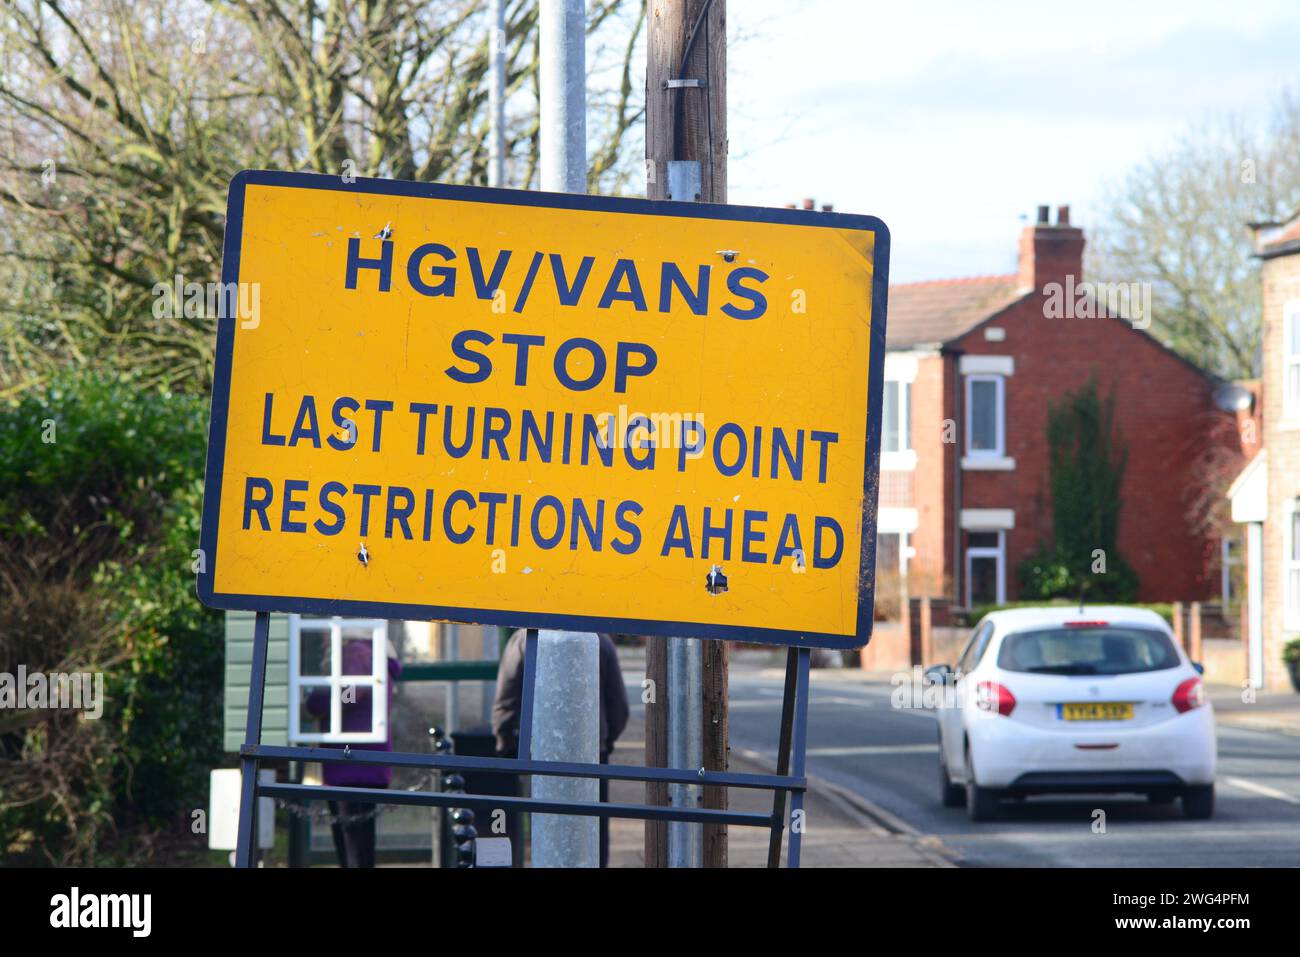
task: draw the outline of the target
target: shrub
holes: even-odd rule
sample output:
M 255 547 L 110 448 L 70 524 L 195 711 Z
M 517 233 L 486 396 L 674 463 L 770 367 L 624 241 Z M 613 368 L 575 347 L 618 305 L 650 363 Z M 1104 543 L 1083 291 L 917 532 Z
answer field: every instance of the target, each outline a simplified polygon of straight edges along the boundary
M 1097 602 L 1101 601 L 1131 603 L 1138 593 L 1138 579 L 1136 573 L 1116 554 L 1109 558 L 1105 571 L 1094 573 L 1090 564 L 1071 562 L 1056 548 L 1041 548 L 1017 566 L 1017 576 L 1020 586 L 1020 594 L 1026 599 L 1050 600 L 1059 598 Z
M 197 604 L 190 555 L 197 544 L 207 417 L 201 400 L 138 387 L 129 379 L 84 375 L 59 379 L 0 409 L 0 536 L 8 544 L 0 553 L 0 671 L 103 672 L 106 703 L 99 721 L 59 710 L 15 711 L 0 724 L 0 859 L 84 864 L 139 856 L 123 848 L 150 848 L 157 834 L 205 803 L 206 769 L 219 761 L 222 666 L 221 618 Z

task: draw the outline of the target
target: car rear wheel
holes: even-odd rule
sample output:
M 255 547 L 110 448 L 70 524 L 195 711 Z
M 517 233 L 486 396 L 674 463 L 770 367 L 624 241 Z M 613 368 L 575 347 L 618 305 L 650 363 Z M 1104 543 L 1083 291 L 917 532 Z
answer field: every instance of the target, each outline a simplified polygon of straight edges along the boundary
M 973 821 L 980 822 L 991 821 L 997 816 L 999 794 L 996 790 L 980 786 L 976 783 L 975 776 L 968 747 L 966 757 L 967 780 L 965 789 L 966 793 L 966 804 L 969 818 Z
M 958 808 L 964 806 L 966 799 L 966 793 L 963 787 L 952 783 L 945 760 L 942 739 L 940 737 L 939 754 L 939 770 L 941 789 L 941 799 L 943 807 L 952 808 Z
M 1213 785 L 1188 787 L 1182 794 L 1182 805 L 1184 818 L 1194 820 L 1204 820 L 1213 817 L 1215 798 Z

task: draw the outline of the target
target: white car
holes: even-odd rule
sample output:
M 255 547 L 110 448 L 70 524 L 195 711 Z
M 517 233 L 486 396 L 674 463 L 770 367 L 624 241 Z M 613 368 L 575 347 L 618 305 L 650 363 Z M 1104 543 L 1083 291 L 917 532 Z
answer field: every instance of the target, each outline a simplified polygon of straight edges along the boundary
M 929 680 L 943 685 L 939 715 L 939 766 L 943 805 L 966 808 L 973 821 L 993 819 L 1000 799 L 1047 793 L 1138 793 L 1159 804 L 1181 798 L 1184 817 L 1201 820 L 1213 816 L 1216 743 L 1214 712 L 1203 690 L 1200 666 L 1190 661 L 1161 617 L 1149 610 L 1110 606 L 1019 608 L 990 613 L 977 625 L 954 667 L 938 665 L 926 670 Z

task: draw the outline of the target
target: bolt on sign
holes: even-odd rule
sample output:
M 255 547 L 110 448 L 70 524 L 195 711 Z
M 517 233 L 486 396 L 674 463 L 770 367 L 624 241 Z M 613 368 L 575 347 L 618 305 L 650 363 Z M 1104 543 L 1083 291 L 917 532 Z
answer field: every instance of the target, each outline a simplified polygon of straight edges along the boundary
M 826 647 L 859 647 L 871 634 L 889 232 L 872 216 L 662 202 L 252 171 L 237 175 L 230 187 L 222 282 L 255 286 L 258 315 L 220 318 L 202 533 L 201 599 L 214 607 L 731 639 Z

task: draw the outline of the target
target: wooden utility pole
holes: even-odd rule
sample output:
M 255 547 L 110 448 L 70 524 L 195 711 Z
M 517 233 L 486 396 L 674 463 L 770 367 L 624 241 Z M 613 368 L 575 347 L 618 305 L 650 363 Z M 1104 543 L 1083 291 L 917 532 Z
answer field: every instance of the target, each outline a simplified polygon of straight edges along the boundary
M 646 104 L 647 196 L 651 199 L 668 199 L 668 162 L 675 160 L 698 161 L 701 165 L 699 202 L 726 203 L 727 197 L 726 0 L 650 0 L 647 59 Z M 704 765 L 707 770 L 726 770 L 728 762 L 727 676 L 728 664 L 725 641 L 703 641 L 703 728 Z M 651 637 L 647 644 L 647 677 L 653 684 L 655 702 L 646 705 L 646 766 L 667 766 L 667 640 Z M 645 822 L 645 866 L 664 867 L 667 863 L 667 825 L 662 822 Z M 704 867 L 727 867 L 727 838 L 725 825 L 704 826 Z M 705 787 L 703 801 L 707 808 L 726 808 L 726 788 Z M 668 805 L 667 786 L 647 783 L 646 800 L 648 804 Z

